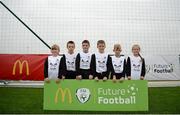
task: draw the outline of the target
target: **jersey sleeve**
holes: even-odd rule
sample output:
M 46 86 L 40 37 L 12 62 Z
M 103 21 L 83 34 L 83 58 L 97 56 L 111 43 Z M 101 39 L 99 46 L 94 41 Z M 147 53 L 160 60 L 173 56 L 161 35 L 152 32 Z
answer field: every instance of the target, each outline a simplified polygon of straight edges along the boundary
M 110 64 L 111 61 L 111 59 L 110 55 L 108 55 L 107 64 L 106 63 L 107 68 L 106 77 L 109 78 L 110 71 L 111 67 L 110 69 L 111 62 Z
M 44 62 L 44 78 L 48 78 L 48 57 L 47 57 Z
M 111 77 L 114 75 L 115 75 L 115 71 L 114 70 L 112 61 L 112 57 L 110 57 L 110 69 Z M 111 78 L 111 79 L 112 79 L 113 78 Z
M 131 66 L 130 57 L 128 57 L 127 60 L 126 69 L 126 73 L 127 77 L 130 76 L 131 76 Z
M 92 54 L 90 67 L 91 68 L 91 72 L 93 76 L 94 77 L 95 77 L 96 69 L 96 63 L 95 58 L 95 54 Z
M 63 56 L 60 61 L 59 68 L 58 78 L 61 79 L 63 74 L 63 65 L 64 67 L 63 62 L 63 58 L 62 60 Z
M 64 53 L 63 56 L 61 60 L 62 68 L 62 75 L 65 76 L 66 76 L 66 61 Z
M 145 65 L 145 61 L 143 57 L 142 62 L 142 67 L 141 76 L 143 76 L 144 77 L 146 73 Z
M 125 78 L 126 68 L 126 59 L 124 59 L 123 69 L 122 76 L 123 77 Z
M 80 75 L 80 54 L 78 53 L 76 57 L 76 74 L 79 75 Z

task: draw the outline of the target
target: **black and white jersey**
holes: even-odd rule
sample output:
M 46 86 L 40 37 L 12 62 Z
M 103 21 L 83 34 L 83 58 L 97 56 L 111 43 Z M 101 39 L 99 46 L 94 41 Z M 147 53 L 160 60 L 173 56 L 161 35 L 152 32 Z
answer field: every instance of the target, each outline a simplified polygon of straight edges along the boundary
M 75 64 L 76 62 L 76 58 L 77 54 L 75 53 L 71 54 L 67 53 L 66 55 L 65 53 L 65 58 L 66 62 L 65 60 L 66 66 L 67 71 L 76 71 L 76 64 Z
M 124 67 L 125 57 L 123 56 L 117 57 L 115 56 L 111 56 L 112 64 L 112 68 L 113 66 L 114 73 L 122 73 L 124 69 Z
M 54 79 L 60 78 L 62 73 L 61 74 L 60 63 L 62 57 L 60 56 L 55 56 L 57 57 L 52 56 L 48 56 L 45 61 L 44 66 L 44 76 L 45 78 Z
M 111 60 L 109 55 L 106 53 L 98 53 L 100 52 L 96 53 L 92 55 L 91 64 L 92 75 L 95 77 L 99 77 L 97 78 L 102 79 L 104 77 L 109 77 L 110 69 L 111 64 L 110 66 L 110 64 Z
M 96 53 L 95 54 L 96 68 L 96 72 L 99 73 L 106 72 L 107 70 L 107 66 L 108 54 L 106 53 L 98 53 L 100 52 Z
M 136 79 L 140 79 L 141 76 L 145 76 L 145 62 L 143 58 L 142 60 L 140 56 L 135 57 L 137 56 L 130 56 L 129 58 L 128 56 L 127 65 L 127 76 L 131 76 L 131 79 L 138 80 Z
M 80 54 L 79 52 L 80 58 L 80 66 L 79 64 L 80 68 L 79 66 L 80 69 L 85 69 L 86 70 L 90 69 L 91 57 L 92 54 L 91 53 L 87 53 L 81 52 Z

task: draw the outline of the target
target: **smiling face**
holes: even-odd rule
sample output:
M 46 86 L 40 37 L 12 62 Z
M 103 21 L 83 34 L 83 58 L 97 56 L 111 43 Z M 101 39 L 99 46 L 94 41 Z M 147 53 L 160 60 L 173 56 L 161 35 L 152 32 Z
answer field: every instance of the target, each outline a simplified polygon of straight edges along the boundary
M 68 44 L 67 45 L 68 53 L 72 54 L 73 52 L 74 54 L 75 44 L 70 43 Z
M 82 43 L 82 48 L 84 53 L 87 53 L 89 50 L 90 45 L 87 43 Z
M 132 50 L 132 52 L 134 56 L 138 56 L 140 51 L 140 46 L 138 45 L 133 45 Z
M 104 51 L 106 47 L 104 43 L 99 43 L 97 46 L 98 50 L 100 53 L 104 53 Z
M 121 50 L 122 52 L 120 44 L 115 44 L 114 47 L 113 52 L 114 50 L 115 56 L 120 56 Z
M 53 56 L 55 56 L 59 55 L 60 50 L 59 46 L 55 45 L 54 44 L 51 48 L 51 52 Z

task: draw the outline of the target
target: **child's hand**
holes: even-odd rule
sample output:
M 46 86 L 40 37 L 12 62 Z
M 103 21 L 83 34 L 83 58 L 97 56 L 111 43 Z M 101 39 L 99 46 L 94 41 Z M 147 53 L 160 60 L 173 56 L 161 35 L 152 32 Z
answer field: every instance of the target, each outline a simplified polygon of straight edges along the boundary
M 80 75 L 76 76 L 77 81 L 78 80 L 81 80 L 83 78 L 81 77 L 83 76 Z
M 60 83 L 60 79 L 58 78 L 56 81 L 57 85 L 58 84 Z
M 93 76 L 91 75 L 89 75 L 89 79 L 93 79 Z
M 45 81 L 46 83 L 50 83 L 50 82 L 49 78 L 46 78 Z
M 114 84 L 116 81 L 116 77 L 117 76 L 113 75 L 113 80 Z
M 131 80 L 131 76 L 128 76 L 128 80 Z
M 62 76 L 62 80 L 66 79 L 65 78 L 65 76 Z
M 105 77 L 104 76 L 103 81 L 106 81 L 107 79 L 107 77 Z
M 95 80 L 98 81 L 99 80 L 98 77 L 95 77 Z
M 144 77 L 142 76 L 141 75 L 140 80 L 144 80 Z

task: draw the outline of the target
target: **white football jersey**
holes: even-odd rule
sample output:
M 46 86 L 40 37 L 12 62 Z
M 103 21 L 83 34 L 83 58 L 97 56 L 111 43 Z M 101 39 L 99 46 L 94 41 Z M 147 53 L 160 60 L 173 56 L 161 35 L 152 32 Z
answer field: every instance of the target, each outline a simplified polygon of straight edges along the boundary
M 113 68 L 116 74 L 117 73 L 122 73 L 123 72 L 124 64 L 125 57 L 123 56 L 118 57 L 114 56 L 111 56 Z
M 66 62 L 66 66 L 68 71 L 76 71 L 76 67 L 75 69 L 76 65 L 75 67 L 76 64 L 75 63 L 77 54 L 75 53 L 71 54 L 67 53 L 66 55 L 65 53 Z
M 96 72 L 99 73 L 106 72 L 107 70 L 107 64 L 106 66 L 108 58 L 108 54 L 106 53 L 101 53 L 97 52 L 99 53 L 95 53 L 96 67 Z
M 58 56 L 54 57 L 52 56 L 48 56 L 48 75 L 49 79 L 57 79 L 59 71 L 59 66 L 62 56 Z
M 80 55 L 80 69 L 90 69 L 91 57 L 92 54 L 91 53 L 87 53 L 81 52 Z
M 131 69 L 131 79 L 134 80 L 132 79 L 136 80 L 140 79 L 142 68 L 142 61 L 140 57 L 138 56 L 139 57 L 131 56 L 130 55 Z

